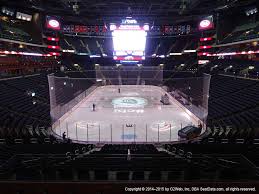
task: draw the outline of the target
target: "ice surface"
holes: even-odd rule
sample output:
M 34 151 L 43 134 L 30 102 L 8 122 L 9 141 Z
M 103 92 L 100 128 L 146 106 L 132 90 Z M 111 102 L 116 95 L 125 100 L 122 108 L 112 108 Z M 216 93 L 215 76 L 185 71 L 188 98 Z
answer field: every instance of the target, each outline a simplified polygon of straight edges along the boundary
M 66 132 L 68 137 L 75 140 L 97 142 L 111 142 L 115 143 L 128 142 L 158 142 L 178 141 L 178 130 L 187 125 L 193 124 L 196 125 L 198 121 L 183 107 L 178 104 L 170 97 L 170 105 L 162 105 L 160 102 L 161 96 L 166 93 L 161 88 L 154 86 L 134 86 L 110 86 L 99 87 L 88 96 L 71 112 L 60 119 L 60 124 L 54 129 L 58 135 Z M 93 112 L 93 102 L 96 106 L 96 110 Z M 120 94 L 118 89 L 120 87 Z

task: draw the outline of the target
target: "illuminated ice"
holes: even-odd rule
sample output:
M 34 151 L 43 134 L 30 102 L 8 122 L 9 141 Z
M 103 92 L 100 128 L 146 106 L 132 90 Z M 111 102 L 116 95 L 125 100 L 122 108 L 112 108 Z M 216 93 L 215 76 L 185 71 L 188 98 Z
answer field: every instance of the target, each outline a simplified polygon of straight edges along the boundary
M 71 111 L 61 118 L 59 124 L 54 130 L 59 134 L 66 132 L 68 137 L 74 140 L 96 142 L 111 142 L 115 143 L 130 142 L 158 142 L 178 141 L 178 130 L 187 125 L 197 125 L 198 121 L 194 115 L 193 115 L 182 106 L 174 99 L 170 97 L 170 105 L 162 105 L 160 102 L 161 96 L 165 94 L 165 92 L 162 88 L 154 86 L 138 86 L 120 86 L 120 93 L 118 93 L 118 86 L 109 86 L 99 87 L 83 100 Z M 96 106 L 96 111 L 92 110 L 93 102 Z

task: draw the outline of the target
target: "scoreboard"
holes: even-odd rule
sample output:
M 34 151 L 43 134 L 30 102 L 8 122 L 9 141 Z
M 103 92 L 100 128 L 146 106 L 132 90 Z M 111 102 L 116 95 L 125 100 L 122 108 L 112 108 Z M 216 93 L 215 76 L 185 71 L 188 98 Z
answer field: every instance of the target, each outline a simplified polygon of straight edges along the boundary
M 113 59 L 122 62 L 133 62 L 140 61 L 145 59 L 145 51 L 146 43 L 147 31 L 149 30 L 149 26 L 150 25 L 146 24 L 141 25 L 137 23 L 137 21 L 131 18 L 127 18 L 124 20 L 122 20 L 122 23 L 118 25 L 116 24 L 110 24 L 110 31 L 112 32 L 113 46 Z

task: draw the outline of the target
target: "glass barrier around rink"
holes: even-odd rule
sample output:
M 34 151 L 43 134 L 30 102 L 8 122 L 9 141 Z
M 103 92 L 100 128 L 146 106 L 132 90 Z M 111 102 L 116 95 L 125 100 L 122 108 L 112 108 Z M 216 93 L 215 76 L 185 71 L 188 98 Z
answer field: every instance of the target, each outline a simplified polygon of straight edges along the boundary
M 94 84 L 95 80 L 91 79 L 81 78 L 57 77 L 53 74 L 49 75 L 48 76 L 49 87 L 50 101 L 50 113 L 51 117 L 52 125 L 56 125 L 60 118 L 66 114 L 67 113 L 73 111 L 73 108 L 77 105 L 84 99 L 93 91 L 98 87 Z
M 159 143 L 185 141 L 185 139 L 181 139 L 178 135 L 178 130 L 182 129 L 186 123 L 174 123 L 174 121 L 169 122 L 162 120 L 158 122 L 148 123 L 140 123 L 136 124 L 132 122 L 125 123 L 121 124 L 116 124 L 93 122 L 86 122 L 82 121 L 74 123 L 67 122 L 65 123 L 61 123 L 53 130 L 56 134 L 61 136 L 65 131 L 66 137 L 74 141 L 80 142 L 97 143 Z M 203 133 L 204 131 L 200 132 Z
M 181 78 L 168 79 L 163 83 L 155 84 L 151 80 L 142 78 L 142 82 L 151 81 L 147 86 L 143 83 L 139 85 L 108 85 L 102 79 L 102 86 L 93 85 L 93 80 L 84 78 L 55 77 L 54 75 L 49 75 L 50 104 L 51 108 L 52 128 L 60 137 L 65 132 L 67 137 L 75 141 L 112 143 L 133 142 L 139 143 L 143 142 L 166 142 L 181 141 L 178 135 L 178 131 L 184 127 L 191 125 L 195 126 L 202 125 L 202 133 L 205 131 L 208 112 L 208 101 L 209 93 L 210 75 L 204 75 L 203 77 Z M 162 98 L 165 94 L 168 96 L 170 103 L 165 103 L 161 102 Z M 92 104 L 96 104 L 97 111 L 94 114 Z M 119 88 L 122 91 L 118 94 Z M 133 107 L 132 103 L 137 103 Z M 90 97 L 94 94 L 94 98 Z M 128 84 L 130 79 L 127 79 Z M 80 112 L 77 112 L 79 108 Z
M 203 74 L 203 76 L 201 77 L 197 77 L 177 78 L 169 79 L 164 82 L 165 87 L 164 89 L 176 100 L 180 103 L 193 114 L 201 120 L 203 124 L 206 124 L 208 113 L 208 107 L 209 91 L 211 75 L 207 74 Z
M 162 84 L 163 80 L 163 68 L 159 66 L 155 67 L 133 66 L 122 66 L 118 65 L 120 66 L 96 66 L 96 78 L 101 80 L 105 79 L 107 84 L 112 85 L 158 85 Z

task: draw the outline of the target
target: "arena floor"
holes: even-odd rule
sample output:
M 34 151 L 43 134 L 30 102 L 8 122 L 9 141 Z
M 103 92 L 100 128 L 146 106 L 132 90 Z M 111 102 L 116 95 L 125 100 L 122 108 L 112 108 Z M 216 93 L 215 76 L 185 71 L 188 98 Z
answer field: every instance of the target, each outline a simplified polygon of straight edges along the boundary
M 58 135 L 66 132 L 68 137 L 74 140 L 97 142 L 111 142 L 115 143 L 128 142 L 160 142 L 179 141 L 177 131 L 183 127 L 190 124 L 197 125 L 198 121 L 191 113 L 185 110 L 177 101 L 170 97 L 170 105 L 162 105 L 160 102 L 161 96 L 166 93 L 161 88 L 154 86 L 120 86 L 120 94 L 118 91 L 118 86 L 104 86 L 96 89 L 76 106 L 71 112 L 66 114 L 60 120 L 60 124 L 54 129 Z M 96 110 L 93 112 L 93 103 L 96 104 Z

